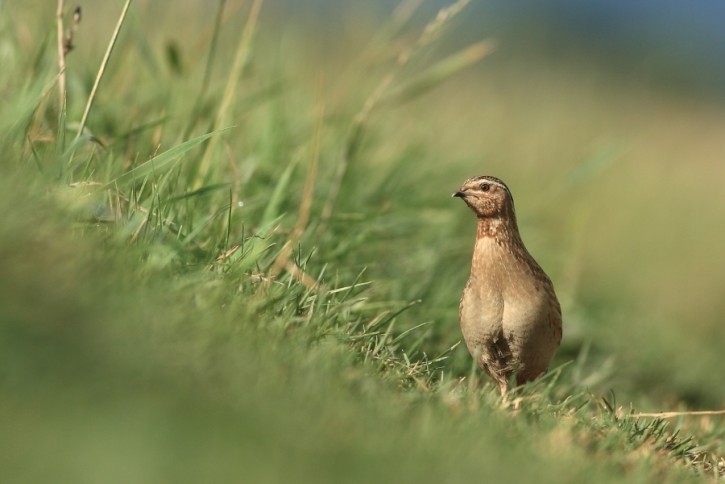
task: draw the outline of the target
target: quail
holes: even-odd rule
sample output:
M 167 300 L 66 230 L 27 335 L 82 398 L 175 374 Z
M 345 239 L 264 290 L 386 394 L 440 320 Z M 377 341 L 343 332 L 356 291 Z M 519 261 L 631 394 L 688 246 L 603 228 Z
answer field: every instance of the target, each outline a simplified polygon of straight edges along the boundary
M 560 306 L 550 279 L 526 249 L 518 229 L 513 198 L 509 189 L 500 179 L 490 176 L 478 176 L 466 180 L 452 196 L 461 198 L 477 217 L 477 230 L 470 275 L 462 295 L 459 308 L 461 330 L 469 352 L 482 370 L 495 380 L 502 394 L 506 393 L 509 381 L 514 380 L 519 385 L 535 379 L 546 372 L 562 337 L 562 319 Z

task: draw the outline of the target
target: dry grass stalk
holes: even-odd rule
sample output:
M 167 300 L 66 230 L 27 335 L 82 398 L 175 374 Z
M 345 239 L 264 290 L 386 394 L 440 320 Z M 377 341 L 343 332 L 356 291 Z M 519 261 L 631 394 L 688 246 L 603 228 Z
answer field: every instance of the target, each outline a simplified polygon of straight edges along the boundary
M 396 58 L 396 66 L 379 82 L 365 102 L 362 109 L 354 116 L 347 143 L 336 172 L 334 180 L 321 214 L 321 223 L 318 229 L 318 234 L 323 231 L 332 214 L 347 169 L 362 136 L 371 113 L 389 90 L 400 71 L 425 47 L 436 39 L 444 27 L 454 17 L 468 4 L 471 0 L 459 0 L 449 6 L 441 9 L 433 20 L 428 23 L 417 40 L 400 52 Z M 406 17 L 412 14 L 419 4 L 412 2 L 401 6 L 397 12 L 402 22 Z
M 631 417 L 638 418 L 648 417 L 655 418 L 672 418 L 684 416 L 708 416 L 725 415 L 725 410 L 709 410 L 707 411 L 676 411 L 666 412 L 644 413 L 638 413 L 631 415 Z
M 85 109 L 75 139 L 79 139 L 85 128 L 90 111 L 92 106 L 99 86 L 104 74 L 117 39 L 131 3 L 131 0 L 126 0 L 118 21 L 99 69 L 93 86 L 85 107 Z
M 64 0 L 58 0 L 56 13 L 58 54 L 59 70 L 58 84 L 59 88 L 59 112 L 63 113 L 66 103 L 66 78 L 65 74 L 66 68 L 66 56 L 74 47 L 73 42 L 73 38 L 76 31 L 81 20 L 81 6 L 76 6 L 73 13 L 73 22 L 70 28 L 66 31 L 64 28 L 64 13 L 65 7 Z
M 65 74 L 66 64 L 65 58 L 66 52 L 64 45 L 64 23 L 63 18 L 64 4 L 64 0 L 58 0 L 57 8 L 56 12 L 57 30 L 58 58 L 59 66 L 59 76 L 58 80 L 59 94 L 59 111 L 61 114 L 64 110 L 66 101 L 66 78 Z
M 228 111 L 233 101 L 240 77 L 249 57 L 253 35 L 255 30 L 262 3 L 262 0 L 255 0 L 251 7 L 249 15 L 240 39 L 235 58 L 226 84 L 221 103 L 214 122 L 213 132 L 219 130 L 226 119 Z M 212 138 L 208 142 L 201 162 L 199 167 L 198 174 L 192 189 L 198 189 L 202 186 L 210 168 L 211 161 L 216 145 L 216 139 Z
M 294 246 L 298 243 L 308 224 L 314 195 L 314 190 L 321 147 L 321 142 L 325 110 L 322 101 L 322 83 L 318 78 L 317 89 L 317 108 L 315 128 L 306 178 L 296 224 L 290 236 L 277 257 L 270 270 L 270 278 L 275 279 L 280 272 L 284 269 L 310 289 L 320 289 L 324 292 L 328 291 L 321 287 L 319 283 L 297 266 L 290 258 Z

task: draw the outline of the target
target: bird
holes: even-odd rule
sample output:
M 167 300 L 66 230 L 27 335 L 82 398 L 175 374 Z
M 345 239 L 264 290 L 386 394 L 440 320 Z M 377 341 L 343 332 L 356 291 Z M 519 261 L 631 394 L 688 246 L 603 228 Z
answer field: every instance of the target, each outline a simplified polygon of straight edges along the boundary
M 491 176 L 476 176 L 465 181 L 452 195 L 463 200 L 477 217 L 476 241 L 473 252 L 470 275 L 460 300 L 459 311 L 460 326 L 466 346 L 478 366 L 496 382 L 502 395 L 506 394 L 509 384 L 514 378 L 517 386 L 536 379 L 545 373 L 562 339 L 562 317 L 561 308 L 551 280 L 525 247 L 518 228 L 513 197 L 507 185 L 501 179 Z

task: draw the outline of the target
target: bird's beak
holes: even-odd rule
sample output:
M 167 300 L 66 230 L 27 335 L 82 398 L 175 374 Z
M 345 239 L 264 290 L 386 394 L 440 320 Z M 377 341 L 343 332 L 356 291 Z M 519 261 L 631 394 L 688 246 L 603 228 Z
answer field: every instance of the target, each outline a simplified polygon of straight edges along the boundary
M 454 192 L 452 195 L 452 197 L 465 198 L 465 194 L 464 192 L 459 190 L 459 191 Z

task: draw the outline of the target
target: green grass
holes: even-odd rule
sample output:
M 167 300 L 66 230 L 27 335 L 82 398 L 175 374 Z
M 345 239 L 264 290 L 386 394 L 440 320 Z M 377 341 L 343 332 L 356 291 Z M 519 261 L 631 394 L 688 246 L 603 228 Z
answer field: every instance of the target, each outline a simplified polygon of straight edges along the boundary
M 401 15 L 372 30 L 353 22 L 332 48 L 301 24 L 293 27 L 271 14 L 249 22 L 250 6 L 226 5 L 221 14 L 189 5 L 167 13 L 151 2 L 132 4 L 78 143 L 73 141 L 118 12 L 88 5 L 67 61 L 67 111 L 59 111 L 57 60 L 52 31 L 54 9 L 38 1 L 16 10 L 0 3 L 0 147 L 3 153 L 0 186 L 0 466 L 10 482 L 304 482 L 460 482 L 482 480 L 557 482 L 675 482 L 724 473 L 723 416 L 688 416 L 677 419 L 636 418 L 636 412 L 724 408 L 725 390 L 721 379 L 723 230 L 716 222 L 725 204 L 720 188 L 725 110 L 611 78 L 603 66 L 522 62 L 500 45 L 494 57 L 481 59 L 488 44 L 447 53 L 444 41 L 456 36 L 449 24 L 437 25 L 430 39 Z M 469 212 L 449 196 L 463 179 L 483 172 L 503 177 L 513 189 L 525 241 L 554 280 L 564 309 L 565 337 L 550 374 L 506 399 L 472 367 L 457 325 L 458 297 L 466 279 L 474 228 Z

